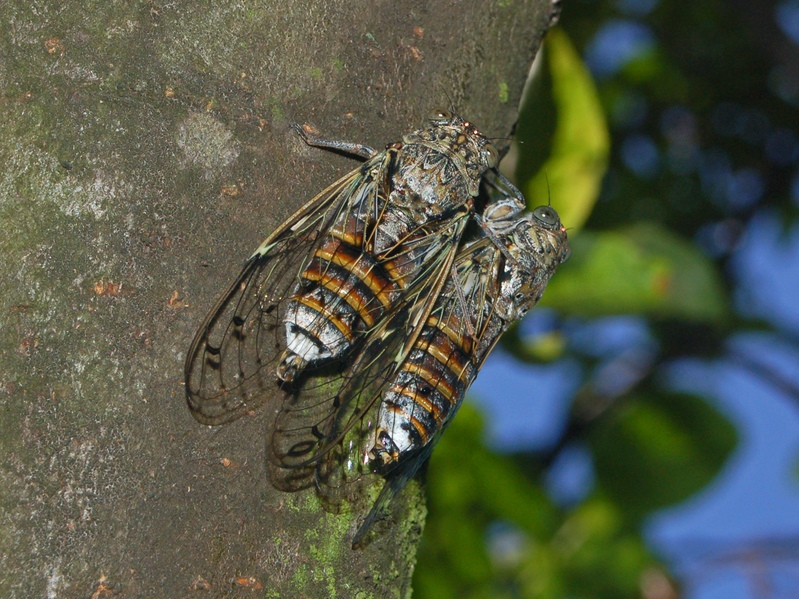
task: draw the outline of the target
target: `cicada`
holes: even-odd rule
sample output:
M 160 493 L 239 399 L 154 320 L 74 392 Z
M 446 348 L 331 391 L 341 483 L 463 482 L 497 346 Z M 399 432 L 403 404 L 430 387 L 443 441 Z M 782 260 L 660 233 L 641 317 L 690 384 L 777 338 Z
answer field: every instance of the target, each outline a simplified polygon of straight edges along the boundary
M 329 421 L 322 437 L 315 436 L 319 425 L 314 417 L 307 421 L 304 411 L 287 406 L 277 419 L 271 439 L 272 455 L 290 469 L 293 459 L 287 448 L 303 446 L 301 439 L 308 438 L 307 445 L 326 448 L 314 465 L 316 483 L 327 496 L 348 495 L 347 487 L 372 474 L 385 478 L 384 488 L 353 539 L 354 546 L 360 542 L 391 499 L 407 484 L 427 458 L 457 411 L 483 363 L 503 333 L 537 303 L 557 266 L 570 256 L 566 232 L 555 210 L 546 205 L 520 214 L 515 196 L 506 196 L 502 200 L 488 204 L 482 215 L 475 215 L 476 233 L 465 239 L 454 259 L 451 273 L 430 311 L 412 311 L 402 317 L 404 322 L 385 327 L 386 335 L 403 336 L 407 342 L 400 361 L 386 364 L 367 353 L 358 357 L 361 363 L 348 382 L 348 406 L 327 405 Z
M 379 152 L 365 146 L 322 140 L 298 128 L 308 144 L 351 153 L 366 160 L 363 165 L 338 180 L 302 207 L 263 242 L 203 322 L 187 354 L 185 373 L 188 404 L 196 420 L 218 426 L 271 401 L 268 452 L 272 480 L 279 489 L 292 490 L 314 484 L 328 497 L 350 496 L 350 490 L 374 475 L 386 477 L 385 488 L 355 537 L 359 542 L 388 501 L 406 484 L 429 454 L 500 334 L 538 299 L 555 267 L 567 254 L 565 232 L 551 207 L 523 214 L 524 196 L 496 170 L 498 156 L 495 147 L 469 122 L 439 110 L 426 128 L 411 133 Z
M 366 160 L 363 165 L 339 179 L 303 206 L 262 243 L 201 325 L 188 352 L 184 371 L 188 403 L 194 417 L 203 424 L 216 425 L 231 421 L 268 400 L 289 394 L 300 404 L 307 393 L 306 375 L 324 370 L 349 373 L 326 386 L 336 403 L 347 404 L 349 399 L 335 388 L 357 377 L 358 358 L 368 347 L 372 354 L 385 337 L 384 325 L 401 311 L 429 312 L 444 283 L 485 176 L 505 180 L 496 170 L 498 155 L 495 146 L 468 121 L 444 111 L 435 111 L 427 127 L 408 134 L 380 152 L 363 145 L 321 140 L 305 129 L 297 128 L 308 144 L 353 154 Z M 521 209 L 523 198 L 520 193 L 515 199 Z

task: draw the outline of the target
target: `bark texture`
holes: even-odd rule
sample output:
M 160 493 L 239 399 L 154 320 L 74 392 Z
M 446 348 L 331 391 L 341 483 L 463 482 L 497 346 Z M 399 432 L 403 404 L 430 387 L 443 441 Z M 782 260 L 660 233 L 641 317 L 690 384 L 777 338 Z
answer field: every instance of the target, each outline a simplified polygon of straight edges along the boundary
M 382 146 L 421 124 L 431 107 L 451 107 L 493 137 L 510 135 L 525 76 L 550 20 L 550 0 L 368 2 L 347 0 L 169 2 L 11 0 L 0 5 L 0 164 L 0 426 L 0 597 L 407 597 L 425 510 L 420 486 L 411 484 L 374 540 L 360 552 L 349 548 L 357 514 L 325 513 L 313 492 L 284 494 L 270 488 L 263 463 L 263 413 L 214 430 L 195 423 L 185 406 L 181 368 L 190 340 L 206 311 L 260 241 L 298 206 L 355 164 L 341 157 L 307 148 L 289 129 L 290 122 L 312 123 L 325 136 Z

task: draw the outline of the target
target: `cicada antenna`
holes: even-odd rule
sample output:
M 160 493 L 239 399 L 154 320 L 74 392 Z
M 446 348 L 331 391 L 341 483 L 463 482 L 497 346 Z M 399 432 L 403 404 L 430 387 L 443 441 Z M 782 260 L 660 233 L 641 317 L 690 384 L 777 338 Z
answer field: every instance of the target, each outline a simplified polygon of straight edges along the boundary
M 453 113 L 455 112 L 455 107 L 451 97 L 447 91 L 446 88 L 442 88 L 442 90 L 447 100 L 449 107 L 450 112 Z
M 548 202 L 547 206 L 551 208 L 551 191 L 550 184 L 548 176 L 548 172 L 545 167 L 544 172 L 547 186 L 548 198 Z

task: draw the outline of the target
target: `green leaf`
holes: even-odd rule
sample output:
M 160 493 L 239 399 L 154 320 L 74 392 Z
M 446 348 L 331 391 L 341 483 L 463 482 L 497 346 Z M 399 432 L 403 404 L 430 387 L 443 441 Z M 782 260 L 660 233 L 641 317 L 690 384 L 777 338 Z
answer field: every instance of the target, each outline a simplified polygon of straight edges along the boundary
M 473 523 L 481 523 L 478 514 L 483 515 L 482 526 L 496 519 L 513 521 L 523 529 L 540 534 L 551 531 L 553 508 L 542 492 L 536 489 L 519 469 L 512 458 L 490 451 L 484 444 L 484 426 L 481 414 L 468 403 L 461 408 L 434 452 L 430 466 L 429 503 L 431 511 L 438 510 L 451 514 L 463 510 L 464 516 L 471 513 Z M 479 499 L 480 510 L 475 511 L 475 498 Z M 496 493 L 496 489 L 502 489 L 503 493 Z
M 664 392 L 633 398 L 614 414 L 598 424 L 588 438 L 593 451 L 598 487 L 618 504 L 625 517 L 636 523 L 652 512 L 683 501 L 704 487 L 716 476 L 738 442 L 735 427 L 719 412 L 699 397 L 683 393 Z
M 554 506 L 542 489 L 539 471 L 532 462 L 495 454 L 484 447 L 482 419 L 467 403 L 463 408 L 433 455 L 428 476 L 429 515 L 414 577 L 414 597 L 444 599 L 467 597 L 471 599 L 525 597 L 544 599 L 560 599 L 564 597 L 592 597 L 606 599 L 636 596 L 642 572 L 656 566 L 656 561 L 638 532 L 629 528 L 619 506 L 606 496 L 595 496 L 565 513 Z M 505 546 L 506 552 L 492 555 L 486 544 L 488 525 L 497 520 L 508 523 L 517 535 L 515 545 Z
M 608 162 L 610 143 L 608 130 L 603 111 L 593 80 L 567 36 L 561 29 L 549 32 L 546 44 L 546 53 L 552 86 L 552 95 L 556 116 L 556 124 L 552 138 L 549 158 L 535 176 L 524 187 L 528 198 L 537 205 L 548 202 L 550 197 L 564 224 L 571 230 L 579 229 L 588 217 L 595 203 Z M 541 138 L 523 138 L 525 130 L 520 130 L 520 136 L 525 142 L 520 151 L 520 163 L 530 159 L 532 153 L 526 151 L 525 146 L 540 144 Z M 536 110 L 536 106 L 531 104 L 525 107 L 526 111 Z M 541 99 L 534 96 L 531 101 L 540 103 Z M 519 172 L 524 172 L 524 166 L 520 164 Z
M 550 593 L 526 593 L 526 597 L 549 597 L 556 599 L 563 597 L 590 597 L 598 599 L 639 596 L 642 572 L 657 566 L 646 544 L 637 532 L 625 527 L 624 516 L 617 505 L 605 498 L 595 495 L 572 511 L 565 520 L 558 533 L 549 544 L 541 548 L 550 554 L 550 560 L 559 566 L 550 574 Z M 531 578 L 531 586 L 540 584 L 536 577 Z
M 461 409 L 434 452 L 429 467 L 427 488 L 429 513 L 414 579 L 414 596 L 443 598 L 470 597 L 496 597 L 497 570 L 486 548 L 486 531 L 491 523 L 498 520 L 513 523 L 529 537 L 549 537 L 556 530 L 557 512 L 541 488 L 533 484 L 511 457 L 497 454 L 484 447 L 484 424 L 479 413 L 467 403 Z
M 718 324 L 724 321 L 729 313 L 729 303 L 720 276 L 714 264 L 694 245 L 657 224 L 643 223 L 621 230 L 598 233 L 585 232 L 571 242 L 572 252 L 570 260 L 559 268 L 545 292 L 542 304 L 554 307 L 562 312 L 589 317 L 632 313 Z

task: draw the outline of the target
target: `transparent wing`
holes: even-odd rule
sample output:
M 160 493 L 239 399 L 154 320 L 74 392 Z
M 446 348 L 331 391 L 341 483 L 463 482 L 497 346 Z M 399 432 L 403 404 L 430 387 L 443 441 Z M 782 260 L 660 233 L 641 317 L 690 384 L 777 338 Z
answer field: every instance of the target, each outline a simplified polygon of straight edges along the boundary
M 341 178 L 301 208 L 272 234 L 251 257 L 240 274 L 204 320 L 189 349 L 184 370 L 188 404 L 193 416 L 202 424 L 217 425 L 236 419 L 281 391 L 275 373 L 275 365 L 285 346 L 285 336 L 279 330 L 287 303 L 308 260 L 342 210 L 347 209 L 350 198 L 359 197 L 363 201 L 372 201 L 377 191 L 374 181 L 362 174 L 376 163 L 386 158 L 383 154 Z

